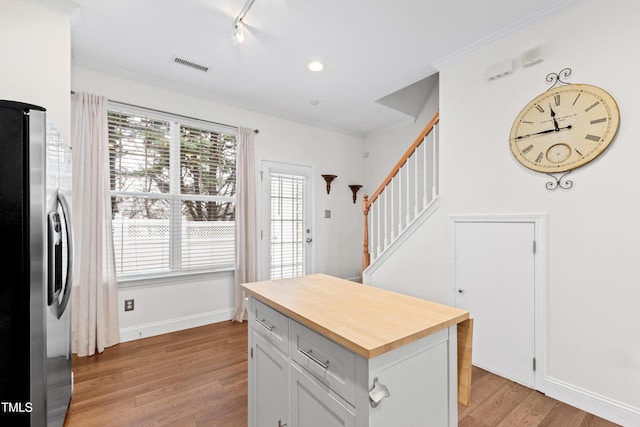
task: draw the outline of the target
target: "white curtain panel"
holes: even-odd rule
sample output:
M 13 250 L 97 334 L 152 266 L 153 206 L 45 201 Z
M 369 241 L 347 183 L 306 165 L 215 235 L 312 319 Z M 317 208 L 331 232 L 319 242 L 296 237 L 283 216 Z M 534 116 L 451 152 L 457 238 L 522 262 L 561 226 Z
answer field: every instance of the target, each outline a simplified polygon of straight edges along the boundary
M 246 314 L 246 309 L 243 304 L 244 294 L 239 286 L 243 283 L 253 282 L 257 280 L 257 231 L 255 165 L 255 151 L 254 146 L 255 132 L 251 129 L 240 127 L 238 131 L 236 170 L 237 185 L 236 190 L 236 208 L 235 212 L 236 244 L 235 287 L 235 309 L 234 320 L 242 322 Z
M 111 225 L 111 213 L 107 109 L 107 101 L 105 97 L 84 93 L 74 93 L 71 100 L 71 140 L 73 156 L 73 171 L 72 216 L 74 220 L 74 239 L 75 251 L 72 296 L 72 351 L 79 356 L 88 356 L 101 352 L 106 348 L 120 342 L 117 306 L 117 286 Z

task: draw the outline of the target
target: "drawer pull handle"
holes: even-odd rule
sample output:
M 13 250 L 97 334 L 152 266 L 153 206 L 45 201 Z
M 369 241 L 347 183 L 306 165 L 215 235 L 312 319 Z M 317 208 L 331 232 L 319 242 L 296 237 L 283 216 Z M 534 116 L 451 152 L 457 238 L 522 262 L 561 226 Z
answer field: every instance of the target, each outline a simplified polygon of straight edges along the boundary
M 301 353 L 315 363 L 324 369 L 328 369 L 329 361 L 324 362 L 324 363 L 311 354 L 312 350 L 310 349 L 308 352 L 302 349 L 298 349 L 300 353 Z
M 269 331 L 272 332 L 275 326 L 276 325 L 268 325 L 265 321 L 258 318 L 256 318 L 256 322 Z

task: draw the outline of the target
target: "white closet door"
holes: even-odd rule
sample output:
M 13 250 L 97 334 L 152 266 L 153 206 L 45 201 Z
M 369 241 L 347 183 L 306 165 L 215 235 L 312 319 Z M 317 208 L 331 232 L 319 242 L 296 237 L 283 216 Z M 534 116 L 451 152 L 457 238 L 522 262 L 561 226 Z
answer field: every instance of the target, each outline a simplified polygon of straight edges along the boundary
M 474 320 L 474 330 L 472 360 L 475 365 L 529 387 L 535 388 L 534 358 L 535 354 L 535 259 L 534 251 L 535 227 L 534 222 L 456 222 L 454 228 L 454 263 L 455 305 L 469 311 Z

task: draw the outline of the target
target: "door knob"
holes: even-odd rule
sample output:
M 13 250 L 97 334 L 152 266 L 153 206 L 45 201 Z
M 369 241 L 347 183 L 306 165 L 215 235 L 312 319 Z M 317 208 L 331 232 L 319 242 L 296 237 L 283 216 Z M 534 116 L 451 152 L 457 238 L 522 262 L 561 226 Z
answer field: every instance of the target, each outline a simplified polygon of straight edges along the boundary
M 307 239 L 306 237 L 306 242 L 308 243 L 312 242 L 312 238 L 308 237 Z

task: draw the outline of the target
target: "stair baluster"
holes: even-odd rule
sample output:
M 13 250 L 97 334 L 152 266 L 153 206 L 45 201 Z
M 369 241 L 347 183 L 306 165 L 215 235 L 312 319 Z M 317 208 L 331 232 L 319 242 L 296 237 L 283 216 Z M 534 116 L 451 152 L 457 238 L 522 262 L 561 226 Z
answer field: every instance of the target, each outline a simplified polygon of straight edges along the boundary
M 438 132 L 439 112 L 431 120 L 387 176 L 371 197 L 364 195 L 363 200 L 364 233 L 363 256 L 362 265 L 363 271 L 390 248 L 399 237 L 409 229 L 412 224 L 428 211 L 438 197 Z M 422 162 L 419 160 L 422 153 Z

